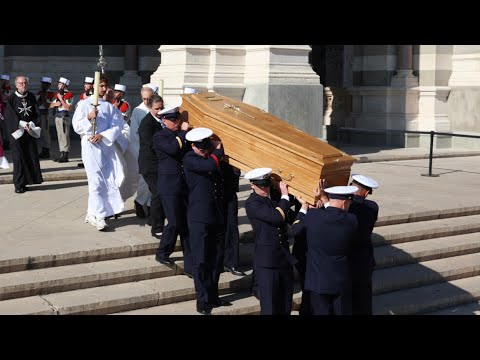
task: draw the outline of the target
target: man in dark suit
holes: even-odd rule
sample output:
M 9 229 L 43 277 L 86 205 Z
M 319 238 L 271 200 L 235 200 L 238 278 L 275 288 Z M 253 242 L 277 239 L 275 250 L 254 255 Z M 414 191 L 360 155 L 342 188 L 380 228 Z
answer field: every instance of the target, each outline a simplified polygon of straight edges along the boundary
M 271 168 L 256 168 L 246 174 L 244 178 L 249 180 L 253 191 L 247 200 L 245 206 L 246 212 L 255 234 L 255 246 L 254 261 L 255 283 L 259 298 L 262 315 L 289 315 L 292 307 L 293 289 L 293 266 L 296 262 L 288 247 L 287 223 L 287 217 L 290 205 L 290 200 L 286 183 L 282 181 L 278 183 L 278 191 L 271 191 Z
M 183 172 L 182 162 L 186 147 L 185 144 L 185 137 L 189 128 L 189 124 L 182 121 L 178 107 L 161 110 L 158 115 L 166 127 L 154 134 L 153 143 L 158 159 L 158 173 L 157 192 L 160 198 L 168 223 L 164 228 L 161 240 L 156 255 L 156 260 L 163 264 L 169 265 L 173 263 L 170 257 L 174 250 L 177 237 L 179 234 L 184 256 L 184 272 L 191 276 L 191 260 L 189 248 L 188 229 L 186 218 L 186 201 L 187 189 Z
M 357 229 L 357 220 L 354 215 L 348 213 L 348 208 L 351 203 L 354 193 L 359 188 L 355 186 L 335 186 L 324 190 L 329 196 L 328 208 L 322 209 L 311 209 L 305 214 L 307 208 L 303 206 L 297 218 L 292 227 L 293 232 L 295 236 L 306 236 L 308 249 L 305 279 L 305 289 L 310 292 L 311 309 L 314 315 L 342 315 L 351 314 L 351 279 L 349 263 L 349 257 L 351 253 L 354 239 Z
M 350 205 L 349 212 L 355 215 L 358 221 L 358 230 L 355 239 L 352 253 L 350 259 L 350 264 L 352 275 L 352 314 L 372 315 L 372 276 L 375 265 L 371 235 L 378 217 L 379 208 L 376 202 L 366 199 L 368 195 L 372 193 L 372 189 L 377 189 L 379 186 L 376 181 L 368 177 L 361 175 L 352 175 L 352 184 L 358 186 L 358 190 L 355 192 L 352 204 Z
M 218 184 L 215 183 L 220 179 L 220 162 L 224 154 L 221 143 L 210 141 L 213 131 L 206 128 L 195 128 L 187 133 L 186 138 L 191 144 L 192 150 L 185 155 L 183 161 L 185 176 L 189 192 L 188 199 L 187 221 L 190 234 L 190 246 L 192 255 L 193 271 L 197 302 L 197 311 L 202 314 L 210 314 L 213 307 L 228 305 L 218 297 L 218 262 L 223 260 L 223 252 L 220 259 L 218 252 L 219 227 L 223 226 L 222 222 L 221 204 L 217 198 Z
M 155 133 L 162 130 L 165 126 L 160 118 L 156 117 L 158 112 L 163 109 L 163 100 L 161 96 L 155 95 L 149 99 L 148 104 L 150 111 L 142 120 L 138 130 L 140 147 L 138 160 L 139 172 L 143 177 L 148 186 L 152 196 L 150 207 L 150 213 L 151 235 L 160 239 L 163 231 L 165 219 L 165 215 L 157 189 L 158 167 L 158 158 L 153 146 L 153 137 Z

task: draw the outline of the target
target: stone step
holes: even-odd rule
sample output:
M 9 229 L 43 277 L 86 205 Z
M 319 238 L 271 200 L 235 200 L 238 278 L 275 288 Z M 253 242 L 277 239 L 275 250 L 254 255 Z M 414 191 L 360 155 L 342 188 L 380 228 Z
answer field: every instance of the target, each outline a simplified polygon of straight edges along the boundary
M 480 315 L 480 301 L 477 301 L 463 305 L 455 306 L 451 307 L 441 310 L 428 313 L 425 315 Z
M 455 256 L 464 255 L 471 253 L 480 252 L 480 233 L 471 233 L 417 241 L 380 246 L 374 248 L 374 254 L 377 266 L 376 269 L 380 269 L 385 267 L 401 265 Z
M 10 299 L 51 293 L 131 282 L 183 274 L 183 254 L 180 250 L 172 254 L 171 259 L 175 261 L 176 266 L 171 267 L 158 263 L 155 259 L 155 255 L 138 256 L 119 259 L 46 268 L 0 274 L 0 300 Z M 239 251 L 239 264 L 243 270 L 252 266 L 254 244 L 240 244 Z
M 108 246 L 109 238 L 101 239 L 100 241 L 92 240 L 90 244 L 84 244 L 83 250 L 79 244 L 79 248 L 69 252 L 44 254 L 25 256 L 19 255 L 14 258 L 0 258 L 0 274 L 14 272 L 37 269 L 70 265 L 75 264 L 86 263 L 125 258 L 154 254 L 160 241 L 150 236 L 141 237 L 137 236 L 130 236 L 123 241 L 124 245 Z M 253 243 L 253 232 L 245 233 L 240 232 L 240 243 Z M 178 239 L 174 251 L 181 251 L 180 241 Z
M 403 289 L 412 288 L 447 281 L 480 275 L 480 253 L 464 255 L 400 266 L 391 267 L 383 269 L 375 270 L 373 274 L 373 294 L 376 295 Z
M 232 293 L 221 297 L 224 301 L 229 301 L 232 305 L 212 309 L 212 315 L 260 315 L 260 303 L 258 299 L 244 291 L 245 292 Z M 196 300 L 184 301 L 186 302 L 168 304 L 147 308 L 117 313 L 113 315 L 200 315 L 196 310 Z M 298 308 L 301 297 L 301 291 L 297 289 L 293 296 L 292 312 L 298 315 Z
M 448 209 L 429 211 L 406 214 L 402 214 L 386 216 L 379 216 L 375 226 L 378 227 L 389 225 L 393 225 L 398 224 L 432 220 L 451 218 L 463 216 L 476 215 L 480 214 L 480 206 L 470 206 L 472 207 L 467 207 Z
M 376 315 L 402 315 L 428 313 L 454 306 L 458 306 L 473 302 L 480 299 L 480 275 L 471 277 L 405 290 L 401 290 L 379 295 L 373 296 L 373 313 Z
M 0 314 L 49 314 L 53 315 L 76 314 L 93 314 L 100 315 L 162 305 L 177 302 L 181 302 L 195 299 L 195 292 L 193 280 L 184 275 L 176 275 L 156 279 L 152 279 L 135 282 L 103 286 L 99 287 L 69 291 L 58 293 L 0 301 Z M 240 278 L 229 273 L 224 273 L 220 275 L 219 289 L 221 294 L 243 291 L 247 290 L 251 284 L 251 271 L 249 271 L 248 276 Z
M 455 222 L 450 219 L 442 219 L 410 223 L 385 226 L 375 228 L 372 237 L 372 241 L 375 246 L 408 242 L 412 241 L 436 238 L 476 232 L 480 232 L 480 215 L 471 215 L 469 216 L 455 218 Z

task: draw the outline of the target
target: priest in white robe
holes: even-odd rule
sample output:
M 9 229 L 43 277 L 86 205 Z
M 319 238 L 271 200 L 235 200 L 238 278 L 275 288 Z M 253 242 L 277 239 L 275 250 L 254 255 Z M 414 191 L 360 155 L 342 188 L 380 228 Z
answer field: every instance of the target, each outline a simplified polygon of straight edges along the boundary
M 121 195 L 120 188 L 125 177 L 118 163 L 118 157 L 115 151 L 115 141 L 121 136 L 124 125 L 122 114 L 110 103 L 102 99 L 107 89 L 108 79 L 102 75 L 99 84 L 99 95 L 97 113 L 93 107 L 94 95 L 79 103 L 72 120 L 73 130 L 81 136 L 82 159 L 87 176 L 89 193 L 87 215 L 84 221 L 93 225 L 99 230 L 104 230 L 107 226 L 104 218 L 120 213 L 124 211 L 124 202 Z M 92 121 L 96 116 L 96 134 L 93 135 Z

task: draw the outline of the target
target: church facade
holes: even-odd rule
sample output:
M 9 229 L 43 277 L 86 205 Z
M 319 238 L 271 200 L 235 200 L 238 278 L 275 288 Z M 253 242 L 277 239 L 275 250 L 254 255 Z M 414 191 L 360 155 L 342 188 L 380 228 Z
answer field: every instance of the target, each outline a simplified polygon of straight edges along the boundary
M 140 102 L 139 87 L 149 82 L 160 86 L 167 105 L 181 102 L 180 95 L 185 87 L 192 87 L 198 90 L 212 90 L 258 107 L 290 122 L 302 130 L 328 140 L 336 140 L 338 127 L 377 130 L 397 130 L 450 132 L 476 135 L 480 133 L 480 56 L 480 45 L 103 45 L 107 74 L 114 83 L 121 83 L 127 86 L 127 98 L 133 105 Z M 98 69 L 99 45 L 0 45 L 0 71 L 13 77 L 22 73 L 30 78 L 30 88 L 35 92 L 40 86 L 40 78 L 45 75 L 57 80 L 61 75 L 71 80 L 70 90 L 78 95 L 83 89 L 83 79 Z M 428 147 L 430 136 L 387 131 L 368 134 L 351 132 L 342 136 L 342 141 L 361 144 L 407 147 Z M 444 136 L 435 136 L 435 148 L 480 148 L 479 139 Z

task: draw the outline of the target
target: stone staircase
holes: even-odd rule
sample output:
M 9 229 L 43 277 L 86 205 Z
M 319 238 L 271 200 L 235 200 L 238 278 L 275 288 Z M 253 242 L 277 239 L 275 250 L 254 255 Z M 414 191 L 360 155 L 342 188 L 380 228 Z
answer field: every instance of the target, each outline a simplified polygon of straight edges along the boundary
M 176 266 L 169 267 L 156 262 L 153 255 L 159 242 L 153 238 L 138 245 L 118 246 L 99 246 L 83 251 L 73 251 L 32 257 L 24 253 L 14 258 L 0 260 L 0 314 L 139 314 L 146 315 L 186 314 L 197 315 L 195 308 L 195 294 L 193 281 L 183 274 L 182 254 L 178 245 L 172 257 Z M 391 216 L 380 218 L 375 229 L 373 238 L 377 268 L 374 273 L 374 314 L 475 314 L 480 307 L 480 207 L 469 208 Z M 238 277 L 224 272 L 220 278 L 220 292 L 223 298 L 231 302 L 232 306 L 216 308 L 212 313 L 225 315 L 258 314 L 260 310 L 259 301 L 249 294 L 253 253 L 253 237 L 243 206 L 250 192 L 247 184 L 243 183 L 239 194 L 240 206 L 239 215 L 242 240 L 240 248 L 241 269 L 246 270 L 248 277 Z M 297 313 L 302 293 L 297 286 L 294 297 L 293 315 Z

